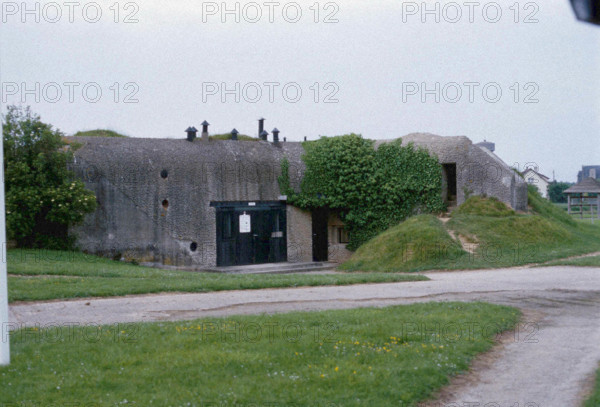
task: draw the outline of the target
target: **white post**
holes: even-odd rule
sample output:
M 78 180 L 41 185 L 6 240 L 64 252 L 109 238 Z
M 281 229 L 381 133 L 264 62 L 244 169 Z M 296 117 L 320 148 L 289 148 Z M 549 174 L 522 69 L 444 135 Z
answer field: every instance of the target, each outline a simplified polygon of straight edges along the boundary
M 0 142 L 0 228 L 0 317 L 0 366 L 10 364 L 10 353 L 9 336 L 7 331 L 9 326 L 8 313 L 8 301 L 7 278 L 6 235 L 5 202 L 5 189 L 3 149 L 3 141 L 2 124 L 0 121 L 0 135 L 2 135 L 2 139 Z

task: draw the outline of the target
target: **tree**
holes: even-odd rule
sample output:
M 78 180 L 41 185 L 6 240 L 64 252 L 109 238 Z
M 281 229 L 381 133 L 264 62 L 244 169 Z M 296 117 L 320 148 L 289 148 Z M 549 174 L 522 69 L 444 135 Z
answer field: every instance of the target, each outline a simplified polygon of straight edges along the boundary
M 559 182 L 553 181 L 548 186 L 548 195 L 551 202 L 556 203 L 567 203 L 567 197 L 564 193 L 565 190 L 569 188 L 573 184 L 563 182 Z
M 74 239 L 67 234 L 69 226 L 81 222 L 86 214 L 94 211 L 97 203 L 94 194 L 85 188 L 83 182 L 74 178 L 73 172 L 68 169 L 68 164 L 72 162 L 73 154 L 67 143 L 63 140 L 64 134 L 50 125 L 42 122 L 39 115 L 35 115 L 29 108 L 9 106 L 7 114 L 3 116 L 3 131 L 7 229 L 8 240 L 15 240 L 19 247 L 27 247 L 57 249 L 64 249 L 72 246 Z

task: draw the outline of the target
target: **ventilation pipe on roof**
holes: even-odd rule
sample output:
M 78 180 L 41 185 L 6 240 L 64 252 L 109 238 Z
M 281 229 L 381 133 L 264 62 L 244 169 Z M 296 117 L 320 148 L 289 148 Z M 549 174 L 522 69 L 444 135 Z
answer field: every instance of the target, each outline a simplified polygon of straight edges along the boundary
M 208 142 L 209 140 L 208 126 L 211 125 L 206 121 L 205 120 L 202 124 L 202 141 L 204 142 Z
M 269 134 L 268 132 L 263 130 L 260 134 L 260 136 L 259 134 L 260 140 L 267 141 L 268 134 Z
M 275 127 L 272 131 L 273 137 L 273 143 L 275 144 L 279 144 L 279 135 L 280 131 L 276 128 Z
M 238 140 L 238 136 L 239 132 L 234 128 L 231 132 L 231 140 L 236 141 Z
M 194 126 L 190 126 L 186 131 L 187 135 L 187 140 L 191 142 L 193 142 L 195 139 L 198 131 Z
M 260 139 L 262 134 L 262 133 L 264 130 L 264 123 L 266 119 L 264 118 L 260 118 L 258 121 L 259 124 L 258 129 L 258 133 Z

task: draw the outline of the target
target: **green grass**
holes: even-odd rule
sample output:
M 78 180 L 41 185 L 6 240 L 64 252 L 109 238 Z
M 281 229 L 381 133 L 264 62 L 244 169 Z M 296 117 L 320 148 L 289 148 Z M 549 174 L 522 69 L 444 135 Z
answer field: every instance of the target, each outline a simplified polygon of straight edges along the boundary
M 452 262 L 466 254 L 458 243 L 451 238 L 441 221 L 431 215 L 420 215 L 409 219 L 396 226 L 389 229 L 359 248 L 350 260 L 341 265 L 341 269 L 349 271 L 368 271 L 379 272 L 412 271 L 426 270 L 437 267 L 441 263 Z
M 600 368 L 597 372 L 595 385 L 593 394 L 591 395 L 589 399 L 585 402 L 583 407 L 599 407 L 600 405 Z
M 435 269 L 451 270 L 508 267 L 549 261 L 593 252 L 600 251 L 600 223 L 592 225 L 577 221 L 562 210 L 541 197 L 537 191 L 530 189 L 529 196 L 530 214 L 517 214 L 497 200 L 478 197 L 472 197 L 452 213 L 450 221 L 445 225 L 431 216 L 419 216 L 410 219 L 376 237 L 358 249 L 348 262 L 342 265 L 343 269 L 352 271 L 407 272 Z M 474 253 L 466 253 L 451 236 L 447 230 L 463 237 Z
M 188 322 L 173 322 L 24 330 L 11 332 L 12 365 L 0 368 L 2 388 L 0 405 L 67 405 L 208 406 L 286 405 L 303 406 L 414 406 L 430 397 L 453 376 L 465 371 L 474 357 L 491 348 L 498 333 L 513 328 L 520 317 L 518 309 L 482 303 L 429 303 L 380 308 L 205 319 Z M 470 336 L 468 327 L 476 327 Z
M 97 129 L 99 130 L 81 131 L 80 131 L 74 134 L 74 136 L 79 137 L 116 137 L 123 138 L 128 137 L 111 130 L 101 129 Z
M 564 260 L 558 260 L 549 262 L 544 264 L 544 266 L 563 266 L 563 265 L 567 266 L 590 267 L 600 267 L 600 256 L 591 256 L 593 257 L 588 257 L 576 259 Z
M 215 135 L 210 135 L 209 138 L 211 140 L 231 140 L 231 134 L 219 134 Z M 260 139 L 249 136 L 240 134 L 238 136 L 238 140 L 241 141 L 260 141 L 258 140 Z M 201 138 L 197 139 L 201 141 Z
M 229 275 L 214 273 L 202 273 L 156 269 L 124 263 L 76 252 L 25 250 L 8 250 L 9 302 L 91 297 L 99 297 L 166 292 L 204 292 L 228 290 L 333 285 L 341 285 L 428 280 L 423 276 L 376 274 L 297 274 L 269 275 Z
M 514 211 L 508 207 L 504 203 L 493 197 L 489 198 L 478 196 L 473 196 L 467 200 L 453 212 L 453 215 L 474 215 L 478 216 L 501 217 L 516 215 Z

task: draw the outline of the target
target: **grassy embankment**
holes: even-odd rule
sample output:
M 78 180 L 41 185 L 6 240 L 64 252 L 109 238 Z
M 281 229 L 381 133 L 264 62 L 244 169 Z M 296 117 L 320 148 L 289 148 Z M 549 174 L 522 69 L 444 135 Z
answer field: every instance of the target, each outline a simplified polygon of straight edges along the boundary
M 99 129 L 98 130 L 80 131 L 74 134 L 74 136 L 79 137 L 112 137 L 123 138 L 128 137 L 117 132 L 111 130 Z
M 2 386 L 0 405 L 58 405 L 217 406 L 251 405 L 338 406 L 414 406 L 431 396 L 454 376 L 466 370 L 475 356 L 491 348 L 497 333 L 514 328 L 520 316 L 518 309 L 482 303 L 430 303 L 375 309 L 362 309 L 205 319 L 188 322 L 174 322 L 19 330 L 11 333 L 12 361 L 10 366 L 0 368 Z
M 465 269 L 506 267 L 545 262 L 562 258 L 600 251 L 600 227 L 576 221 L 562 210 L 540 197 L 537 192 L 529 190 L 530 211 L 526 214 L 518 214 L 502 203 L 492 198 L 472 197 L 452 213 L 450 220 L 446 224 L 432 215 L 416 216 L 386 231 L 360 247 L 351 259 L 342 265 L 342 269 L 350 271 L 399 272 L 410 272 L 435 269 Z
M 166 292 L 203 292 L 227 290 L 273 288 L 308 286 L 340 285 L 428 280 L 421 276 L 362 273 L 358 274 L 322 274 L 246 275 L 232 275 L 163 270 L 139 266 L 75 252 L 38 250 L 8 250 L 9 302 L 90 297 L 99 297 Z

